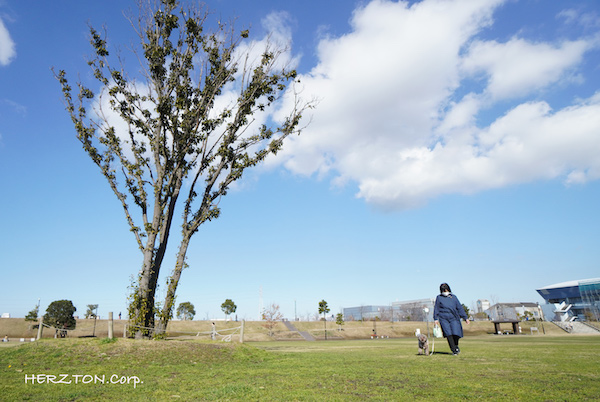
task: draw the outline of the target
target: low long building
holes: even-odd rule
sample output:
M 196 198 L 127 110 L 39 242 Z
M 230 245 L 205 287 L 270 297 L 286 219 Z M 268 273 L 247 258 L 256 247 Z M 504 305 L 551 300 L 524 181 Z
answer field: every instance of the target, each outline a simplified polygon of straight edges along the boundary
M 344 321 L 378 320 L 387 321 L 433 321 L 433 311 L 435 299 L 420 299 L 414 300 L 398 302 L 394 302 L 387 306 L 375 305 L 366 305 L 354 307 L 343 308 Z
M 433 321 L 433 315 L 435 299 L 417 299 L 419 300 L 414 300 L 395 302 L 392 303 L 392 308 L 399 320 L 408 321 Z
M 391 308 L 390 306 L 362 305 L 362 306 L 343 308 L 344 321 L 358 321 L 383 320 L 390 320 L 387 317 Z

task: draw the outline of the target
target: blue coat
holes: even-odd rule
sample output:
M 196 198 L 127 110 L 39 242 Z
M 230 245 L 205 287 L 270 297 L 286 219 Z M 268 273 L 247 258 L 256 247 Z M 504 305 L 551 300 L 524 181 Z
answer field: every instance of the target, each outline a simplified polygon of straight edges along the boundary
M 445 338 L 449 335 L 456 335 L 463 338 L 463 331 L 460 319 L 462 318 L 466 320 L 468 318 L 460 302 L 456 296 L 452 294 L 446 296 L 439 294 L 436 299 L 434 309 L 434 320 L 438 320 L 442 329 Z

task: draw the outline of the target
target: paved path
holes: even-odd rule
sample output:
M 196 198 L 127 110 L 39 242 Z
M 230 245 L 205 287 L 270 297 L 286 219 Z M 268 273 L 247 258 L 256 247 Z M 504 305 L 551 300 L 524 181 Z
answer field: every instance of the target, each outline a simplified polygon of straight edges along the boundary
M 592 335 L 600 335 L 600 331 L 597 329 L 581 322 L 574 322 L 570 324 L 572 324 L 572 328 L 571 333 L 581 334 Z
M 282 322 L 284 323 L 284 324 L 288 329 L 288 330 L 297 332 L 307 341 L 314 341 L 316 340 L 312 335 L 305 331 L 298 331 L 296 327 L 290 322 L 286 320 Z
M 600 331 L 594 327 L 587 325 L 582 322 L 573 321 L 568 323 L 558 322 L 553 322 L 567 332 L 574 334 L 599 335 L 600 335 Z

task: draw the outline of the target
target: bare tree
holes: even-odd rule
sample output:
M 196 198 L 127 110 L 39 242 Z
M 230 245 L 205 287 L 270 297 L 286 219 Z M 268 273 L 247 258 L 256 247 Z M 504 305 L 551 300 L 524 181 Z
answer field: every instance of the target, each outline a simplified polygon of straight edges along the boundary
M 404 308 L 407 315 L 406 319 L 410 321 L 425 321 L 425 314 L 423 310 L 425 305 L 421 303 L 416 302 L 407 304 Z
M 273 336 L 273 329 L 279 321 L 283 320 L 283 314 L 279 310 L 280 306 L 274 303 L 264 310 L 262 314 L 262 319 L 266 322 L 262 325 L 269 330 L 269 336 Z
M 73 95 L 64 70 L 54 74 L 61 84 L 67 108 L 84 149 L 101 171 L 119 201 L 142 256 L 142 267 L 134 283 L 129 306 L 129 315 L 136 337 L 148 336 L 152 331 L 163 334 L 172 315 L 176 291 L 183 269 L 187 266 L 186 257 L 191 238 L 205 222 L 218 218 L 221 212 L 219 204 L 233 182 L 240 179 L 245 169 L 255 166 L 280 150 L 286 137 L 299 131 L 299 123 L 303 112 L 312 105 L 302 103 L 287 86 L 296 80 L 296 72 L 282 64 L 287 48 L 269 43 L 253 59 L 254 49 L 240 45 L 249 42 L 247 30 L 236 33 L 231 25 L 218 22 L 212 33 L 207 27 L 208 12 L 198 7 L 180 7 L 177 0 L 148 1 L 140 3 L 139 19 L 130 21 L 139 36 L 141 50 L 135 53 L 140 62 L 142 72 L 136 76 L 127 75 L 121 57 L 110 57 L 105 35 L 89 27 L 94 54 L 88 63 L 101 88 L 98 94 L 82 83 L 78 83 L 78 95 Z M 181 237 L 173 270 L 167 281 L 166 296 L 161 308 L 155 306 L 155 293 L 175 215 L 181 216 L 179 233 Z M 291 99 L 286 117 L 277 120 L 266 116 L 287 93 Z
M 393 319 L 393 313 L 392 308 L 390 305 L 389 307 L 385 307 L 381 310 L 380 315 L 381 320 L 384 321 L 392 321 Z

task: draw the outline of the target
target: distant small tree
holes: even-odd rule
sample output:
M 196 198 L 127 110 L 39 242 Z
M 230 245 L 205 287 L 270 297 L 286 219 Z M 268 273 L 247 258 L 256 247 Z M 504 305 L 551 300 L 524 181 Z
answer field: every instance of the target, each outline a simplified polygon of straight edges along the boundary
M 70 300 L 59 300 L 53 302 L 49 305 L 43 318 L 43 323 L 56 329 L 56 333 L 62 337 L 66 337 L 66 330 L 75 329 L 76 325 L 76 321 L 73 314 L 76 310 L 76 308 Z
M 526 321 L 533 320 L 533 313 L 529 311 L 524 311 L 523 315 L 517 314 L 518 318 L 523 321 Z
M 464 304 L 462 304 L 462 306 L 468 318 L 469 316 L 470 318 L 470 311 L 469 307 L 468 307 Z
M 269 336 L 273 336 L 273 329 L 277 323 L 279 321 L 283 319 L 283 314 L 279 310 L 279 305 L 273 303 L 268 309 L 264 309 L 262 315 L 262 319 L 266 322 L 262 325 L 269 330 Z
M 230 315 L 236 311 L 237 307 L 234 302 L 230 299 L 226 299 L 225 302 L 222 303 L 221 308 L 224 313 L 225 313 L 226 317 L 226 318 Z
M 474 314 L 474 317 L 478 320 L 485 320 L 489 319 L 488 315 L 484 312 L 481 312 Z
M 97 312 L 98 304 L 88 304 L 87 306 L 87 310 L 85 316 L 86 319 L 95 318 L 93 319 L 97 318 Z
M 326 316 L 326 315 L 330 310 L 326 301 L 324 300 L 323 300 L 319 302 L 319 314 L 323 314 L 323 318 L 325 329 L 325 340 L 327 340 L 326 321 L 327 323 Z
M 177 317 L 181 320 L 193 320 L 194 317 L 196 313 L 194 306 L 191 302 L 183 302 L 181 303 L 180 303 L 176 311 L 176 313 Z
M 343 314 L 342 313 L 338 313 L 336 316 L 336 324 L 339 326 L 338 331 L 342 331 L 343 330 L 342 327 L 344 324 Z
M 39 308 L 39 304 L 25 316 L 25 321 L 34 321 L 34 322 L 38 320 Z

